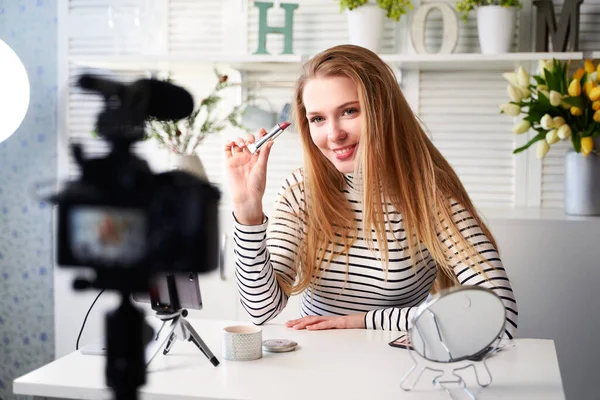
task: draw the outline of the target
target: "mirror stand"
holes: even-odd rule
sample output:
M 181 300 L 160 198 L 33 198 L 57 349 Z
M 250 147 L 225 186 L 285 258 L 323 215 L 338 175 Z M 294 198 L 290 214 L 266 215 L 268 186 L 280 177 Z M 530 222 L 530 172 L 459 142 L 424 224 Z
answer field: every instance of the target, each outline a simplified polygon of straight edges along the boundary
M 492 376 L 486 363 L 486 359 L 493 354 L 501 350 L 500 344 L 501 338 L 501 334 L 496 338 L 492 344 L 481 352 L 468 358 L 455 359 L 444 341 L 441 330 L 434 313 L 429 310 L 424 311 L 429 313 L 435 326 L 439 343 L 447 353 L 449 358 L 449 362 L 435 362 L 422 358 L 423 362 L 431 362 L 440 366 L 436 369 L 426 365 L 421 367 L 416 378 L 412 384 L 406 387 L 407 381 L 410 376 L 415 373 L 420 363 L 415 356 L 416 351 L 410 348 L 409 353 L 413 361 L 413 365 L 401 380 L 401 390 L 408 391 L 414 389 L 421 377 L 425 371 L 430 371 L 437 374 L 432 380 L 433 387 L 442 387 L 448 394 L 450 398 L 455 399 L 450 389 L 455 387 L 461 388 L 468 395 L 471 400 L 477 400 L 475 395 L 467 386 L 466 382 L 457 372 L 471 368 L 473 369 L 477 383 L 481 388 L 489 386 L 492 382 Z M 486 376 L 484 380 L 480 379 L 480 374 L 479 370 L 484 371 Z M 423 353 L 427 355 L 425 342 L 423 342 Z M 419 331 L 418 323 L 412 327 Z M 483 365 L 483 368 L 477 368 L 476 364 Z M 451 385 L 457 385 L 454 387 L 448 387 Z M 448 376 L 448 379 L 441 379 Z M 469 362 L 465 365 L 461 365 L 467 362 Z

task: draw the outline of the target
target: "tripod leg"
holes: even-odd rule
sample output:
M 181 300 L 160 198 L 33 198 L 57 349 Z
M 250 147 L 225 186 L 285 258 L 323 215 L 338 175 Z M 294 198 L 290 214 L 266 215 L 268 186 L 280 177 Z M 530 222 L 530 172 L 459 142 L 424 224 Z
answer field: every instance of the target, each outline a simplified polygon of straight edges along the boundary
M 214 355 L 206 344 L 201 338 L 199 334 L 198 334 L 187 320 L 181 318 L 180 322 L 190 335 L 188 340 L 193 342 L 206 356 L 215 367 L 219 365 L 219 361 Z
M 173 344 L 176 339 L 176 335 L 173 331 L 168 339 L 165 347 L 163 351 L 163 355 L 167 355 L 171 348 Z
M 160 351 L 163 346 L 172 336 L 177 326 L 177 319 L 172 320 L 169 328 L 167 334 L 166 333 L 161 341 L 159 337 L 156 338 L 152 348 L 150 356 L 147 356 L 146 366 L 147 368 L 150 363 Z M 163 322 L 166 323 L 167 321 Z

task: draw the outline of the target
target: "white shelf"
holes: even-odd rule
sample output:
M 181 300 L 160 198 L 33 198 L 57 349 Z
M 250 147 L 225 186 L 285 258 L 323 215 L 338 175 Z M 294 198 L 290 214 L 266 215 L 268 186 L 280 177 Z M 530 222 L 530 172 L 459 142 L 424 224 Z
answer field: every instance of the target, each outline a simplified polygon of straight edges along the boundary
M 205 55 L 181 56 L 166 55 L 146 56 L 129 55 L 121 56 L 71 56 L 69 62 L 78 66 L 93 68 L 120 70 L 142 71 L 147 70 L 155 71 L 166 70 L 176 67 L 192 67 L 200 65 L 228 65 L 239 70 L 250 71 L 267 71 L 296 66 L 300 67 L 305 59 L 299 55 L 280 55 L 276 56 L 266 55 L 243 55 L 239 56 L 233 55 L 209 54 Z
M 445 71 L 452 70 L 469 70 L 494 69 L 503 70 L 512 69 L 523 63 L 541 60 L 549 60 L 553 59 L 562 60 L 581 60 L 584 56 L 584 52 L 574 52 L 538 53 L 532 52 L 530 53 L 516 53 L 494 54 L 468 53 L 434 54 L 423 54 L 413 55 L 397 54 L 381 55 L 381 58 L 389 64 L 400 68 L 426 70 L 430 71 L 435 70 Z
M 175 67 L 192 67 L 200 65 L 227 65 L 243 71 L 299 71 L 303 63 L 312 56 L 304 55 L 228 55 L 213 54 L 211 55 L 176 56 L 167 55 L 161 56 L 77 56 L 71 57 L 69 61 L 73 64 L 86 67 L 119 70 L 165 70 Z M 587 53 L 577 52 L 537 53 L 509 53 L 492 55 L 477 53 L 423 54 L 380 54 L 381 58 L 390 65 L 398 68 L 418 70 L 478 70 L 483 68 L 506 69 L 510 69 L 522 63 L 540 60 L 549 60 L 553 58 L 560 60 L 581 60 L 585 58 L 600 58 L 600 51 Z

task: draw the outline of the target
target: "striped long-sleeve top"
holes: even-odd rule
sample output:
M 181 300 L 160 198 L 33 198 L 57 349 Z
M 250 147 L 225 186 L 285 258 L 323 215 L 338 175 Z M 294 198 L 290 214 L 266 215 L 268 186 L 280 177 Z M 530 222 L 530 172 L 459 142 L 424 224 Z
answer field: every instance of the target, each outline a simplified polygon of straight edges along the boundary
M 398 211 L 390 210 L 387 234 L 388 244 L 388 264 L 387 275 L 378 255 L 377 241 L 374 248 L 369 248 L 360 228 L 362 219 L 361 194 L 351 175 L 346 173 L 346 185 L 343 191 L 355 211 L 355 219 L 359 225 L 358 236 L 350 250 L 347 259 L 345 254 L 333 258 L 329 266 L 323 271 L 321 279 L 301 293 L 300 315 L 346 315 L 365 312 L 365 326 L 370 329 L 408 330 L 416 307 L 428 297 L 436 275 L 436 264 L 432 256 L 424 248 L 418 264 L 414 266 L 407 252 L 402 217 Z M 301 222 L 305 207 L 305 201 L 302 171 L 300 168 L 287 178 L 275 206 L 277 211 L 272 219 L 264 218 L 262 224 L 250 226 L 240 224 L 234 219 L 234 245 L 237 283 L 242 304 L 255 324 L 262 324 L 276 317 L 286 306 L 288 298 L 277 283 L 276 274 L 292 283 L 295 278 L 295 259 L 303 230 Z M 463 234 L 489 263 L 483 264 L 488 280 L 457 260 L 452 267 L 461 285 L 475 285 L 491 289 L 501 298 L 506 310 L 505 336 L 512 338 L 516 333 L 518 312 L 515 298 L 507 275 L 497 252 L 468 211 L 457 204 L 453 204 L 453 216 Z

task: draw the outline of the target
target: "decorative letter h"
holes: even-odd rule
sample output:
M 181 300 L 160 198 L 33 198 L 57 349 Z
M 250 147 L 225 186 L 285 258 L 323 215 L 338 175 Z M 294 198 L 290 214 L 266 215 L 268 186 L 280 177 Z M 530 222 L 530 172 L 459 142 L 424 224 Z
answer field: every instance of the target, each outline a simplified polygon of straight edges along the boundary
M 292 54 L 293 30 L 293 11 L 298 8 L 298 4 L 288 3 L 281 3 L 279 6 L 285 10 L 285 25 L 282 27 L 273 27 L 267 25 L 267 10 L 273 6 L 273 2 L 254 2 L 255 6 L 259 8 L 259 21 L 258 44 L 258 48 L 254 54 L 269 54 L 266 49 L 267 34 L 275 33 L 276 34 L 284 34 L 284 49 L 282 54 Z

